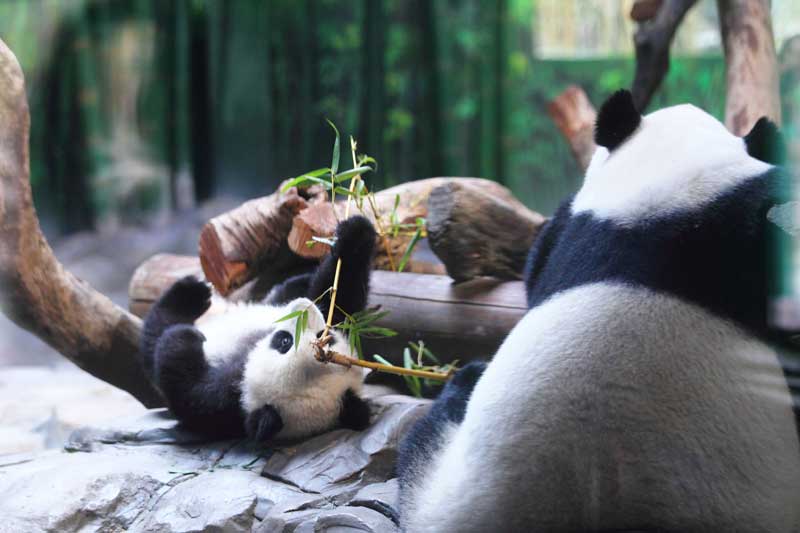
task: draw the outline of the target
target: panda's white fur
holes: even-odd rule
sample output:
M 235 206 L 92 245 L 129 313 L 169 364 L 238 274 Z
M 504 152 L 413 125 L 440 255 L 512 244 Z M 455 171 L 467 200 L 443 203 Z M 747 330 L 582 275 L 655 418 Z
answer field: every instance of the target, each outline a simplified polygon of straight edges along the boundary
M 274 285 L 265 299 L 258 303 L 225 304 L 222 312 L 208 313 L 212 298 L 210 286 L 191 276 L 178 280 L 161 296 L 145 317 L 141 350 L 143 365 L 162 393 L 170 409 L 187 428 L 219 438 L 237 437 L 244 434 L 255 440 L 292 439 L 311 435 L 338 426 L 357 430 L 365 428 L 370 418 L 370 407 L 359 396 L 365 372 L 361 369 L 316 361 L 313 343 L 323 332 L 325 324 L 320 308 L 327 308 L 330 301 L 329 288 L 335 278 L 339 280 L 337 306 L 332 317 L 334 324 L 343 321 L 346 315 L 361 311 L 366 308 L 372 259 L 376 237 L 372 225 L 365 217 L 355 216 L 338 223 L 335 243 L 331 251 L 315 269 L 287 278 Z M 348 340 L 340 331 L 332 329 L 330 346 L 338 352 L 353 356 Z M 308 319 L 300 339 L 295 339 L 299 317 L 284 319 L 298 311 L 305 311 Z M 336 270 L 339 259 L 347 265 L 346 270 Z
M 733 325 L 675 298 L 617 284 L 600 283 L 565 291 L 530 311 L 512 331 L 473 390 L 462 425 L 450 429 L 445 447 L 403 504 L 406 532 L 583 531 L 658 525 L 666 531 L 694 531 L 693 526 L 715 522 L 722 532 L 795 532 L 800 526 L 800 455 L 788 391 L 774 352 Z M 735 435 L 724 432 L 729 427 L 739 428 Z
M 241 303 L 228 305 L 224 312 L 198 322 L 197 327 L 206 339 L 204 346 L 207 359 L 214 365 L 224 364 L 242 348 L 237 341 L 255 332 L 265 333 L 247 352 L 241 386 L 241 405 L 248 414 L 267 404 L 274 406 L 283 419 L 283 426 L 276 438 L 291 439 L 318 433 L 333 426 L 340 413 L 342 396 L 348 389 L 358 394 L 361 390 L 365 372 L 360 368 L 321 363 L 315 359 L 311 343 L 324 328 L 325 323 L 323 315 L 314 303 L 306 298 L 299 298 L 285 305 L 275 306 L 265 304 Z M 270 347 L 271 338 L 279 331 L 286 331 L 294 337 L 298 318 L 275 322 L 290 313 L 304 310 L 308 312 L 308 324 L 302 336 L 285 355 Z M 333 345 L 338 352 L 353 356 L 348 340 L 338 329 L 332 329 Z
M 630 139 L 612 152 L 603 147 L 598 147 L 586 172 L 584 183 L 572 202 L 571 209 L 574 214 L 589 212 L 600 219 L 609 219 L 622 226 L 631 225 L 679 211 L 698 207 L 744 180 L 768 171 L 770 165 L 749 156 L 742 138 L 734 136 L 718 120 L 693 105 L 684 104 L 656 111 L 642 118 L 641 123 Z
M 603 266 L 583 257 L 582 250 L 540 260 L 556 285 L 541 301 L 531 297 L 531 309 L 509 335 L 469 395 L 448 384 L 426 420 L 420 421 L 400 450 L 401 526 L 409 533 L 630 531 L 701 532 L 800 532 L 800 446 L 788 388 L 775 352 L 740 324 L 676 294 L 643 286 L 633 264 L 629 273 L 620 248 L 588 238 L 582 245 L 604 247 L 600 256 L 620 261 L 611 278 L 592 281 L 592 274 Z M 630 137 L 611 151 L 598 147 L 583 185 L 561 217 L 581 217 L 573 231 L 604 231 L 666 223 L 700 228 L 702 221 L 692 215 L 727 193 L 771 170 L 770 165 L 749 156 L 743 139 L 732 136 L 717 120 L 693 106 L 677 106 L 652 113 L 633 126 Z M 589 281 L 558 288 L 558 278 L 580 269 Z M 457 414 L 468 399 L 462 422 Z M 736 232 L 734 219 L 725 231 Z M 646 238 L 637 233 L 634 246 Z M 575 264 L 558 263 L 566 256 Z

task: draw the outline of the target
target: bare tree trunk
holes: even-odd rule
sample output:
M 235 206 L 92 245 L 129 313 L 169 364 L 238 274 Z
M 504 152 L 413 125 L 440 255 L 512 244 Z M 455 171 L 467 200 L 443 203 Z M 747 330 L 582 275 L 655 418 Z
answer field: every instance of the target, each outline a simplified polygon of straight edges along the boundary
M 769 0 L 718 0 L 717 3 L 726 62 L 726 80 L 727 90 L 725 120 L 726 126 L 736 135 L 745 135 L 759 118 L 765 116 L 780 125 L 781 120 L 778 67 L 771 21 Z
M 40 229 L 30 190 L 28 141 L 30 123 L 22 71 L 16 59 L 4 42 L 0 41 L 0 134 L 0 307 L 13 322 L 36 335 L 84 370 L 109 383 L 127 391 L 148 407 L 162 404 L 162 398 L 146 378 L 138 360 L 138 349 L 141 326 L 139 319 L 113 304 L 110 300 L 64 269 L 55 257 Z

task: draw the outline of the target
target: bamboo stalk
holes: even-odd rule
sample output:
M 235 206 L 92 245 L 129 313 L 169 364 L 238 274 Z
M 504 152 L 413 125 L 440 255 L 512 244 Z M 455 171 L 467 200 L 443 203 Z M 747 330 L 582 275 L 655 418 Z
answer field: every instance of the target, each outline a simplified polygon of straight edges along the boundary
M 313 342 L 315 349 L 315 356 L 318 361 L 325 363 L 333 363 L 349 367 L 353 365 L 383 372 L 413 376 L 441 381 L 445 381 L 450 378 L 450 373 L 445 374 L 441 373 L 399 367 L 353 358 L 326 348 L 330 340 L 329 332 L 332 327 L 332 321 L 335 307 L 342 261 L 340 256 L 337 261 L 333 284 L 331 288 L 331 297 L 326 324 L 324 331 L 319 340 Z M 345 219 L 349 218 L 353 195 L 357 181 L 361 179 L 361 175 L 357 174 L 350 180 L 349 193 L 345 210 Z M 356 144 L 352 136 L 350 140 L 352 158 L 354 169 L 357 165 L 356 154 Z M 383 235 L 390 261 L 392 261 L 385 234 Z M 379 215 L 375 211 L 375 217 L 381 232 Z
M 381 363 L 374 362 L 353 358 L 341 353 L 329 350 L 325 352 L 321 359 L 318 357 L 322 362 L 333 363 L 349 367 L 352 366 L 357 366 L 374 370 L 402 375 L 414 376 L 426 379 L 430 379 L 440 381 L 447 381 L 450 377 L 450 373 L 443 373 L 413 369 L 403 367 L 386 365 Z

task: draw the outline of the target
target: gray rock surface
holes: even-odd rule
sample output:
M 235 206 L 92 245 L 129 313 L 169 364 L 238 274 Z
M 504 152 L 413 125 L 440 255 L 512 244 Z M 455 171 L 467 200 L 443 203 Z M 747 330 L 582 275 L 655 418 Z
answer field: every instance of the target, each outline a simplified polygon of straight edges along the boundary
M 398 484 L 391 477 L 399 440 L 427 407 L 427 402 L 396 394 L 372 397 L 373 425 L 363 432 L 335 430 L 301 442 L 264 447 L 245 441 L 205 442 L 201 437 L 181 430 L 164 410 L 155 410 L 102 427 L 80 429 L 72 433 L 64 449 L 0 456 L 0 532 L 130 531 L 135 532 L 254 531 L 263 532 L 370 531 L 391 533 L 398 530 L 393 520 Z

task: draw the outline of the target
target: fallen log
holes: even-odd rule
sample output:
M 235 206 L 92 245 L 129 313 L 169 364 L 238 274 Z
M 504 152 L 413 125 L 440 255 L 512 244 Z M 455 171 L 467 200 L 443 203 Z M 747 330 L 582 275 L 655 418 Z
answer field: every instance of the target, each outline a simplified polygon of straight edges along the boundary
M 252 279 L 257 272 L 262 279 L 272 278 L 281 279 L 285 272 L 303 261 L 288 249 L 287 240 L 295 215 L 308 206 L 308 201 L 299 195 L 295 187 L 284 193 L 278 191 L 269 196 L 249 201 L 231 211 L 210 220 L 202 229 L 199 244 L 200 261 L 206 277 L 222 295 L 227 295 Z
M 455 285 L 448 276 L 390 272 L 376 270 L 372 273 L 369 306 L 378 305 L 391 312 L 377 324 L 398 331 L 398 336 L 385 339 L 364 339 L 363 345 L 367 358 L 377 352 L 395 363 L 402 364 L 402 351 L 409 341 L 423 340 L 432 351 L 447 361 L 457 358 L 464 360 L 489 357 L 496 351 L 505 336 L 527 310 L 522 282 L 504 282 L 494 279 L 482 278 Z M 199 275 L 201 271 L 198 258 L 163 254 L 154 257 L 142 264 L 133 276 L 129 291 L 131 311 L 142 317 L 157 299 L 174 281 L 187 274 Z M 216 298 L 209 313 L 224 311 L 225 302 Z
M 594 141 L 594 129 L 597 113 L 582 88 L 573 85 L 568 87 L 558 96 L 548 104 L 548 113 L 567 141 L 573 154 L 582 172 L 587 169 L 596 148 Z
M 323 192 L 308 193 L 312 189 L 285 192 L 277 192 L 269 196 L 249 201 L 238 208 L 209 221 L 201 233 L 199 254 L 205 276 L 222 296 L 228 296 L 247 283 L 257 279 L 262 295 L 273 285 L 299 268 L 311 266 L 330 250 L 327 245 L 319 242 L 310 247 L 306 244 L 314 237 L 331 237 L 335 229 L 335 222 L 344 216 L 344 199 L 331 204 Z M 417 218 L 428 217 L 428 196 L 435 187 L 452 182 L 468 183 L 502 200 L 518 202 L 506 188 L 492 181 L 478 178 L 435 177 L 405 183 L 374 194 L 375 207 L 380 216 L 378 221 L 368 203 L 364 203 L 362 213 L 382 229 L 390 227 L 390 214 L 395 210 L 395 201 L 399 198 L 396 213 L 399 224 L 413 224 Z M 410 231 L 388 238 L 379 237 L 375 269 L 394 270 L 411 240 Z M 414 253 L 404 270 L 409 272 L 443 274 L 444 268 L 441 262 L 430 256 Z
M 781 116 L 778 64 L 771 21 L 769 0 L 718 0 L 717 4 L 726 65 L 726 90 L 725 124 L 735 135 L 742 136 L 748 133 L 758 119 L 764 115 L 780 126 Z
M 443 261 L 448 273 L 457 283 L 483 276 L 489 276 L 507 280 L 521 280 L 526 257 L 534 239 L 546 220 L 544 216 L 529 210 L 521 202 L 507 195 L 501 198 L 489 194 L 483 189 L 466 182 L 449 182 L 434 188 L 428 199 L 428 237 L 431 249 Z
M 139 363 L 138 352 L 141 321 L 118 306 L 67 271 L 56 258 L 41 231 L 32 199 L 29 177 L 29 159 L 28 146 L 30 121 L 22 71 L 14 55 L 4 43 L 0 41 L 0 144 L 0 308 L 18 326 L 34 334 L 85 371 L 128 392 L 148 407 L 163 405 L 162 398 L 146 377 Z

